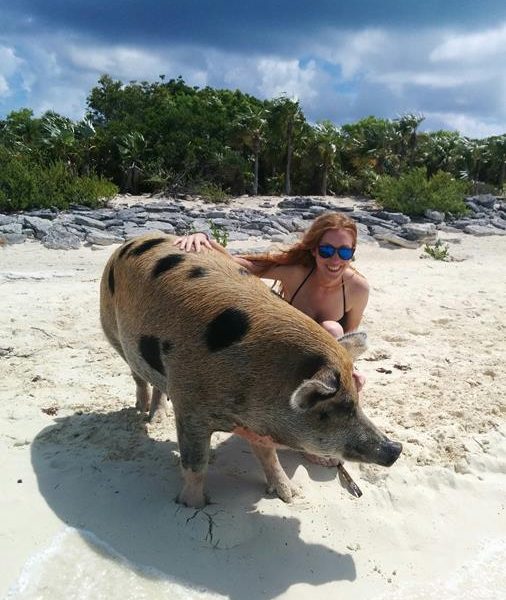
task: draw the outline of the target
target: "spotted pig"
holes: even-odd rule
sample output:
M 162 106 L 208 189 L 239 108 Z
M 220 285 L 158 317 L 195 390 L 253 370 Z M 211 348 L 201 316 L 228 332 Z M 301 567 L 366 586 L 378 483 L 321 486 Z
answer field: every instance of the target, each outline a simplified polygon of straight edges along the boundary
M 220 252 L 186 253 L 173 245 L 174 237 L 150 234 L 130 241 L 115 251 L 107 263 L 101 282 L 101 321 L 107 339 L 128 364 L 137 384 L 137 406 L 144 411 L 148 404 L 147 381 L 157 390 L 155 401 L 165 392 L 173 403 L 184 483 L 177 500 L 187 506 L 200 507 L 205 505 L 204 482 L 209 456 L 211 434 L 216 431 L 237 432 L 247 437 L 264 470 L 269 489 L 286 502 L 291 502 L 294 490 L 277 457 L 276 447 L 281 446 L 327 458 L 368 462 L 390 467 L 401 453 L 401 444 L 391 441 L 371 423 L 361 410 L 352 376 L 352 359 L 364 350 L 364 334 L 349 334 L 338 342 L 317 323 L 278 297 L 260 280 Z

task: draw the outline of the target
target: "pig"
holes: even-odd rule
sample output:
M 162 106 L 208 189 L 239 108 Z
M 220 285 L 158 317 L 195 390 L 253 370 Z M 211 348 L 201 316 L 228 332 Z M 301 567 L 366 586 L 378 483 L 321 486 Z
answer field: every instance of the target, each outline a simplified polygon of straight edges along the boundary
M 149 404 L 148 383 L 154 387 L 156 404 L 165 393 L 173 403 L 183 482 L 177 501 L 189 507 L 202 508 L 207 500 L 204 489 L 212 433 L 216 431 L 239 433 L 247 438 L 264 471 L 269 491 L 274 492 L 285 502 L 291 502 L 296 491 L 279 462 L 276 447 L 285 447 L 327 459 L 359 461 L 391 467 L 401 453 L 402 444 L 390 440 L 362 413 L 352 375 L 352 360 L 365 349 L 365 333 L 348 334 L 338 341 L 314 321 L 276 295 L 260 280 L 238 264 L 228 255 L 215 251 L 204 253 L 185 253 L 174 245 L 174 236 L 150 234 L 129 241 L 111 255 L 101 279 L 100 317 L 104 333 L 113 347 L 128 364 L 137 385 L 137 407 L 144 411 Z

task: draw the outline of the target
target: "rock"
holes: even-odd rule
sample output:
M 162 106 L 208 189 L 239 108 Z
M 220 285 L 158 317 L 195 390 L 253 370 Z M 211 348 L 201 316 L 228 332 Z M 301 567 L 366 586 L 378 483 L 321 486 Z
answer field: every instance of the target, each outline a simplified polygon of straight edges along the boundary
M 373 229 L 377 230 L 374 234 L 374 239 L 394 244 L 405 248 L 414 249 L 418 248 L 421 244 L 421 242 L 412 240 L 408 240 L 387 229 L 383 229 L 383 231 L 379 230 L 382 229 L 376 226 Z
M 106 246 L 123 242 L 124 238 L 119 236 L 113 235 L 109 233 L 89 231 L 86 237 L 86 241 L 91 244 L 101 246 Z
M 14 216 L 8 215 L 0 214 L 0 227 L 2 226 L 11 224 L 17 222 L 17 220 Z
M 249 239 L 249 237 L 246 233 L 238 231 L 230 231 L 229 233 L 228 231 L 229 238 L 228 236 L 229 241 L 245 241 Z
M 437 240 L 437 231 L 435 225 L 431 223 L 411 223 L 403 226 L 400 232 L 400 236 L 408 240 L 420 242 L 433 242 Z
M 473 201 L 480 205 L 480 206 L 488 208 L 494 208 L 494 206 L 497 200 L 496 196 L 489 194 L 482 194 L 484 195 L 480 195 L 473 197 Z
M 163 221 L 154 220 L 152 221 L 146 221 L 143 226 L 144 228 L 148 229 L 159 230 L 165 233 L 172 234 L 176 231 L 173 225 L 167 222 Z
M 490 220 L 490 224 L 495 227 L 501 229 L 506 229 L 506 219 L 499 217 L 495 217 Z
M 41 239 L 44 246 L 50 249 L 62 249 L 66 250 L 71 249 L 77 249 L 81 246 L 81 241 L 77 235 L 67 230 L 63 225 L 57 224 L 53 224 L 49 229 L 46 235 Z
M 33 230 L 34 234 L 37 239 L 42 239 L 47 233 L 49 229 L 53 223 L 51 220 L 30 215 L 24 215 L 24 223 Z
M 425 218 L 426 218 L 436 223 L 440 223 L 444 222 L 445 218 L 445 214 L 441 212 L 433 210 L 427 209 L 424 213 Z
M 129 233 L 125 232 L 125 241 L 129 241 L 134 238 L 143 235 L 150 233 L 160 233 L 160 234 L 164 233 L 158 230 L 147 229 L 143 227 L 138 227 L 138 228 L 130 230 Z
M 180 208 L 172 205 L 166 201 L 162 202 L 157 202 L 146 204 L 143 207 L 146 211 L 158 213 L 158 212 L 167 213 L 178 213 L 180 210 Z M 159 219 L 159 217 L 156 218 Z
M 23 227 L 21 223 L 13 222 L 11 222 L 11 223 L 3 225 L 0 226 L 0 234 L 21 234 L 22 232 Z
M 0 239 L 5 241 L 8 244 L 18 244 L 23 243 L 26 241 L 26 237 L 20 233 L 1 233 L 0 231 Z
M 90 227 L 101 230 L 105 229 L 106 225 L 102 221 L 82 215 L 77 214 L 79 215 L 75 215 L 74 220 L 75 223 L 83 226 Z
M 402 213 L 394 212 L 382 211 L 377 212 L 373 215 L 380 219 L 390 221 L 400 225 L 403 225 L 411 222 L 410 217 Z
M 474 225 L 468 225 L 464 227 L 464 232 L 477 236 L 502 235 L 506 235 L 506 231 L 492 226 Z

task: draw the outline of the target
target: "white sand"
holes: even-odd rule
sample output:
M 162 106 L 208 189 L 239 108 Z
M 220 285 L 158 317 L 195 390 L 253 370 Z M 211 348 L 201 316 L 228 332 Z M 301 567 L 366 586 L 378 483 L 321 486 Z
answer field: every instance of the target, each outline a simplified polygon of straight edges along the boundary
M 451 255 L 465 260 L 449 263 L 420 259 L 421 251 L 361 245 L 356 264 L 371 282 L 371 297 L 363 325 L 369 335 L 370 349 L 358 365 L 368 378 L 361 400 L 369 416 L 393 438 L 404 443 L 402 458 L 390 469 L 347 464 L 364 495 L 357 501 L 339 486 L 334 470 L 308 464 L 293 452 L 280 452 L 285 469 L 303 488 L 304 496 L 289 506 L 264 494 L 262 474 L 244 440 L 215 433 L 213 460 L 209 470 L 208 489 L 213 503 L 200 513 L 173 503 L 180 481 L 173 418 L 163 425 L 146 425 L 134 409 L 134 388 L 125 364 L 106 343 L 98 323 L 98 286 L 102 269 L 113 247 L 100 250 L 50 251 L 35 243 L 0 248 L 0 442 L 1 446 L 0 545 L 1 556 L 0 597 L 20 599 L 139 598 L 328 599 L 501 599 L 506 588 L 505 427 L 506 238 L 447 235 Z

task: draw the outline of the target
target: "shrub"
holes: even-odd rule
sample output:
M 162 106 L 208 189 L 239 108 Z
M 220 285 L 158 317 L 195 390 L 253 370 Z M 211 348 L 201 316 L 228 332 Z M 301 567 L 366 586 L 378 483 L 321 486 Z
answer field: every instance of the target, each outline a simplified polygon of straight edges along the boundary
M 444 244 L 441 240 L 437 240 L 434 245 L 425 244 L 424 248 L 424 252 L 429 256 L 436 260 L 445 261 L 451 260 L 449 252 L 449 244 Z
M 98 206 L 102 199 L 112 197 L 118 192 L 118 188 L 110 182 L 97 176 L 78 177 L 73 174 L 67 164 L 63 162 L 57 162 L 44 166 L 28 157 L 12 154 L 0 147 L 0 210 L 7 212 L 37 208 L 54 207 L 65 210 L 71 204 L 76 203 L 92 207 Z
M 196 193 L 201 196 L 204 202 L 215 203 L 227 203 L 231 200 L 227 194 L 220 186 L 213 183 L 205 183 L 197 187 Z
M 463 200 L 469 188 L 467 182 L 455 180 L 448 172 L 439 171 L 428 181 L 425 168 L 416 168 L 405 173 L 398 178 L 384 175 L 380 177 L 374 188 L 375 197 L 383 208 L 390 211 L 398 211 L 411 216 L 422 215 L 428 209 L 456 215 L 464 213 L 468 210 Z

